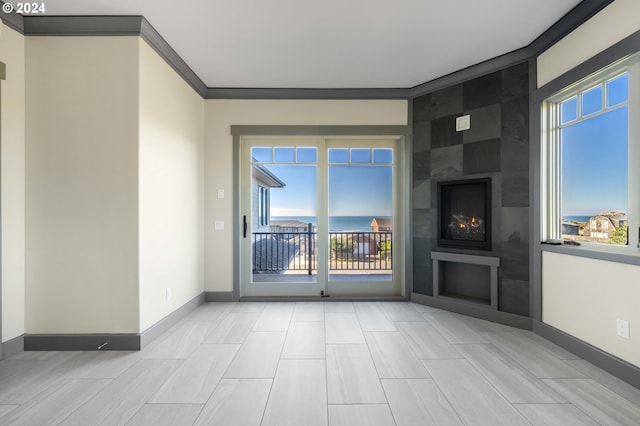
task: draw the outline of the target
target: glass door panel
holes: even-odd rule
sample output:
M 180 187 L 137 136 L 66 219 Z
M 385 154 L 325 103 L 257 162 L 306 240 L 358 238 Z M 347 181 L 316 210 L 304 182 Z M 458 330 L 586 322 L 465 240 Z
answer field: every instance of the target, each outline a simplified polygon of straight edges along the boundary
M 391 291 L 393 278 L 393 265 L 394 185 L 393 146 L 379 141 L 345 141 L 341 143 L 333 143 L 328 149 L 328 239 L 329 243 L 328 268 L 328 282 L 343 283 L 330 286 L 330 294 L 362 294 L 366 286 L 372 294 L 385 294 Z M 370 285 L 373 281 L 378 285 Z

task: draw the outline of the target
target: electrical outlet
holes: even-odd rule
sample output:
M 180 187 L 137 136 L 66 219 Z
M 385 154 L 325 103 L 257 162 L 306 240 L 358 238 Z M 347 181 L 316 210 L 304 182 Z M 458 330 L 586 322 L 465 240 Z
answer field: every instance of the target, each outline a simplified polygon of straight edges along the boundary
M 621 319 L 617 319 L 616 322 L 616 332 L 618 336 L 627 339 L 631 338 L 630 337 L 630 331 L 629 322 L 625 320 Z
M 166 299 L 167 301 L 171 299 L 172 297 L 172 289 L 170 288 L 166 288 Z

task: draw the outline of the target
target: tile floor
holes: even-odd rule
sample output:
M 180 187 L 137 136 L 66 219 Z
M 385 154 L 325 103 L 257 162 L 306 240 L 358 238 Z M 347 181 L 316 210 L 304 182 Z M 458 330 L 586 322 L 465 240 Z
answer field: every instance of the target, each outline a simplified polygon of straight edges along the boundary
M 0 363 L 0 424 L 50 425 L 279 425 L 511 425 L 640 425 L 640 391 L 530 332 L 528 332 L 411 303 L 393 302 L 316 302 L 244 303 L 211 303 L 203 305 L 141 352 L 26 352 Z

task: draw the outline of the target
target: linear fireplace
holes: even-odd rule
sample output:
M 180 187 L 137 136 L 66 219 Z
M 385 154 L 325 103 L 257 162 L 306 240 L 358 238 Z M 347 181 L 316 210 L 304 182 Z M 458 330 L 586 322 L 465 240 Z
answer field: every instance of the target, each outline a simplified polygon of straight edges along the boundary
M 470 249 L 491 250 L 491 178 L 486 178 L 438 182 L 438 233 L 437 242 L 439 247 L 450 247 Z

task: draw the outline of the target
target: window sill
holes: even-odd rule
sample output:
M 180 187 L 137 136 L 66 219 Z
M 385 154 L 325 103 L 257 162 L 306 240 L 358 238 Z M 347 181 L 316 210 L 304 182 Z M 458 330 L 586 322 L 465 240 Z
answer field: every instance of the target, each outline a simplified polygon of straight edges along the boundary
M 611 246 L 602 247 L 591 245 L 572 246 L 564 245 L 552 245 L 540 243 L 540 249 L 544 252 L 550 252 L 600 260 L 640 266 L 640 249 L 625 247 L 609 247 Z

